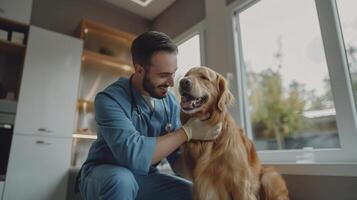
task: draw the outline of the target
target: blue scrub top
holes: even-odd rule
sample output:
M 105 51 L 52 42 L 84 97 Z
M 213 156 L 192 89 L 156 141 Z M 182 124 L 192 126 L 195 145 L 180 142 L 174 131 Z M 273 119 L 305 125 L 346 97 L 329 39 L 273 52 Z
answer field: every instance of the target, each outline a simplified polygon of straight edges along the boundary
M 152 172 L 157 171 L 156 165 L 151 165 L 151 161 L 156 147 L 156 137 L 166 134 L 165 127 L 167 123 L 172 123 L 172 131 L 178 129 L 181 125 L 179 116 L 180 108 L 174 96 L 170 91 L 164 99 L 154 99 L 155 103 L 155 108 L 153 113 L 148 104 L 137 90 L 133 86 L 130 90 L 129 78 L 121 78 L 109 86 L 103 91 L 97 94 L 95 98 L 95 117 L 98 127 L 97 139 L 91 146 L 87 159 L 82 167 L 83 173 L 88 174 L 95 165 L 104 164 L 112 164 L 122 166 L 127 168 L 136 174 L 145 175 Z M 180 154 L 178 149 L 166 157 L 171 166 Z M 131 90 L 139 109 L 132 109 L 132 105 L 135 105 L 131 98 Z M 165 111 L 164 103 L 166 107 L 166 113 Z

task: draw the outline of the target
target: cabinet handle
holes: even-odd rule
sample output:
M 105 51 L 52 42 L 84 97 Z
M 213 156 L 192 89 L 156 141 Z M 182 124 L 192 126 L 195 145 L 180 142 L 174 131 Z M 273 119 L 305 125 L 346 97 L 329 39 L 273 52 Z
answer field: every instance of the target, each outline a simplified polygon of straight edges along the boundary
M 9 129 L 13 128 L 12 127 L 12 125 L 8 124 L 0 124 L 0 128 Z
M 42 141 L 44 140 L 39 140 L 35 142 L 38 144 L 46 145 L 50 145 L 53 143 Z
M 50 130 L 45 129 L 47 128 L 38 128 L 38 131 L 42 132 L 51 133 L 53 132 Z

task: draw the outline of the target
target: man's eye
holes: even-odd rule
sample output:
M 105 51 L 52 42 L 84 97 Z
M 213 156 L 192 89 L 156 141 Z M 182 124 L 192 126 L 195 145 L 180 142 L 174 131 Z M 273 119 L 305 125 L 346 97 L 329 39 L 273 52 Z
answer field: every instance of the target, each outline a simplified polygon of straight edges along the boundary
M 163 74 L 158 76 L 161 78 L 166 78 L 173 77 L 174 79 L 175 75 L 176 74 Z
M 209 81 L 209 78 L 205 76 L 200 76 L 201 79 Z

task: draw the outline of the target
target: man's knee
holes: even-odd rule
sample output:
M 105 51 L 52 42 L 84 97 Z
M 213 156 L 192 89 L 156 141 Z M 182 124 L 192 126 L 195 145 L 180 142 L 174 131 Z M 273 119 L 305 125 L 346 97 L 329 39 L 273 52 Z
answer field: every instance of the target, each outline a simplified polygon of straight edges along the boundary
M 116 194 L 121 197 L 123 197 L 122 199 L 126 199 L 125 197 L 134 197 L 131 199 L 135 199 L 136 196 L 139 189 L 139 187 L 134 176 L 131 171 L 125 168 L 119 168 L 121 169 L 114 172 L 104 181 L 103 186 L 101 190 L 101 194 L 105 196 L 105 195 L 110 194 Z

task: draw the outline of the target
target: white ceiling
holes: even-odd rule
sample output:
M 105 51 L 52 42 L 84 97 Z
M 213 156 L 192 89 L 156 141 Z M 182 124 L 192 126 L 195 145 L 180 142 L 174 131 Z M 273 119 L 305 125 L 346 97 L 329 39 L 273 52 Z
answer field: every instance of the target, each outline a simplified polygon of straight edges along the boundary
M 131 1 L 132 0 L 105 0 L 105 1 L 114 5 L 125 9 L 131 12 L 148 19 L 152 20 L 162 12 L 173 3 L 176 1 L 174 0 L 152 0 L 152 2 L 145 7 L 143 7 L 140 5 Z

